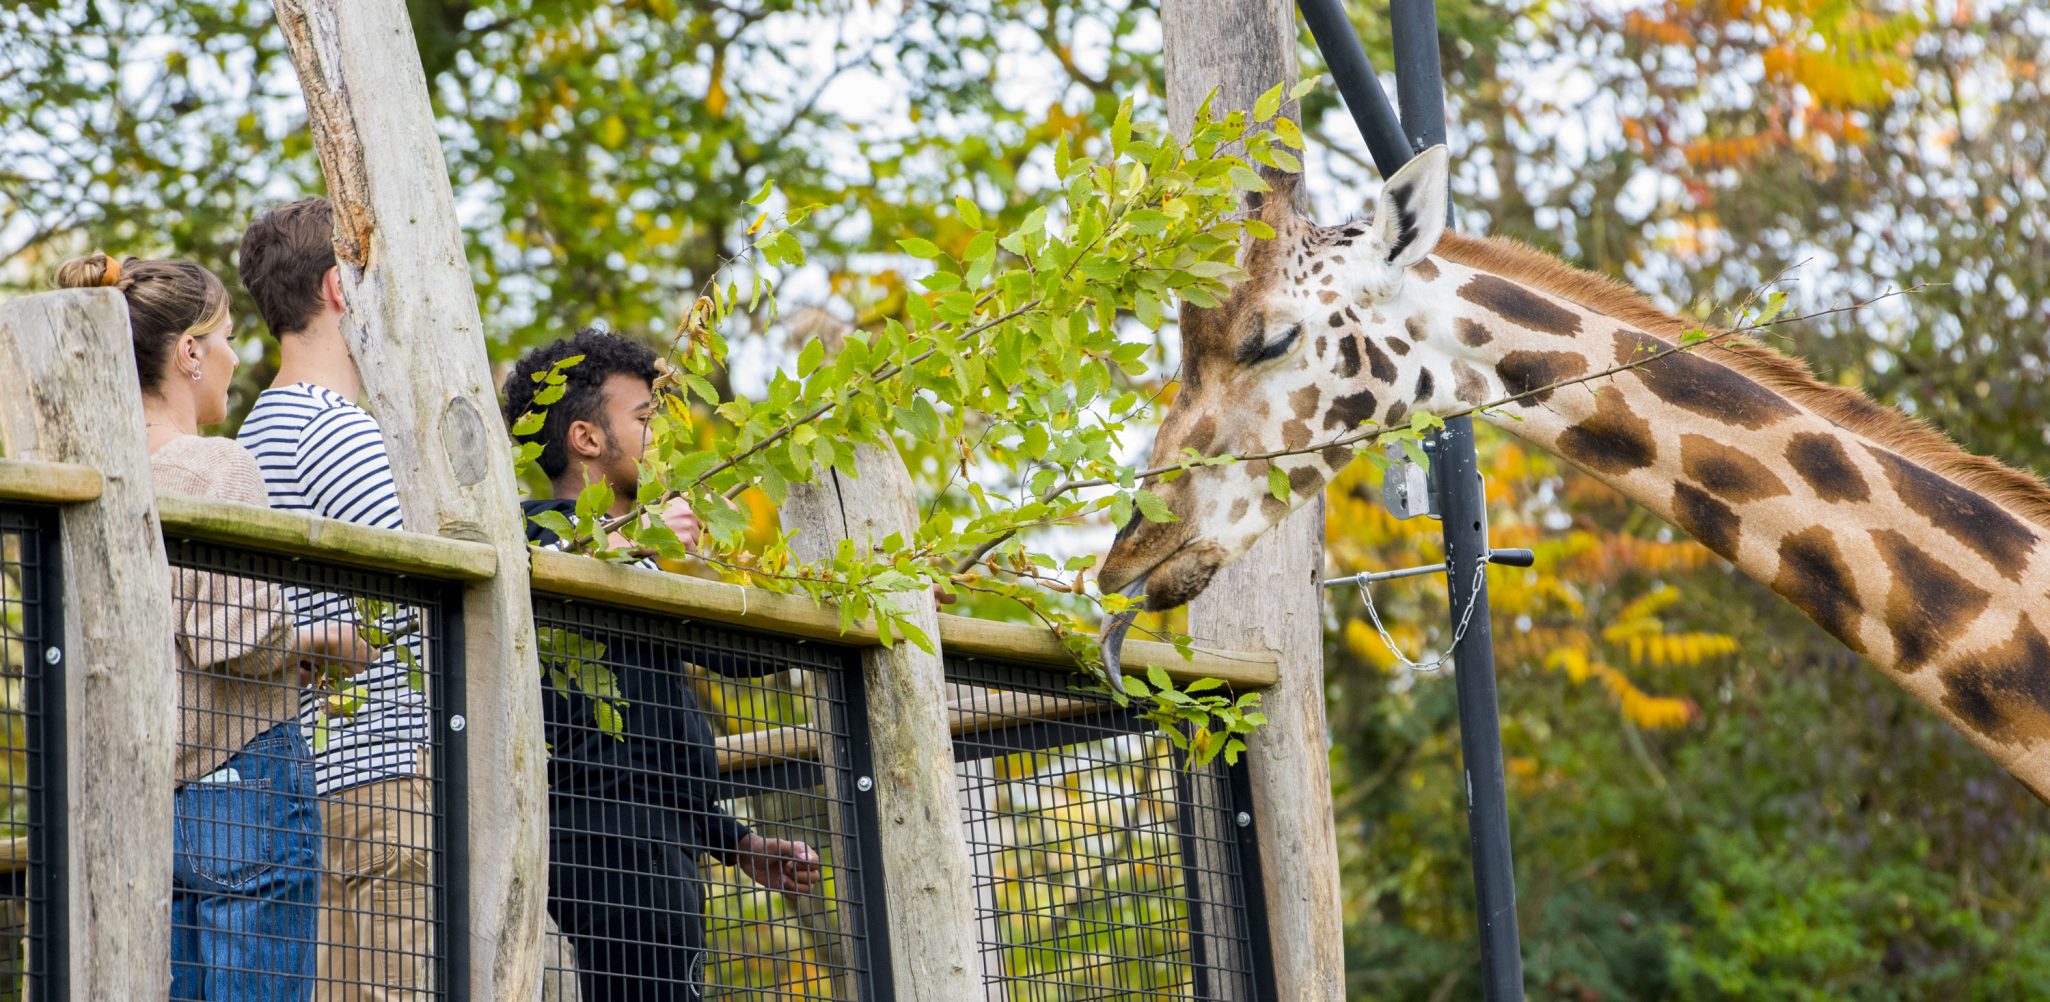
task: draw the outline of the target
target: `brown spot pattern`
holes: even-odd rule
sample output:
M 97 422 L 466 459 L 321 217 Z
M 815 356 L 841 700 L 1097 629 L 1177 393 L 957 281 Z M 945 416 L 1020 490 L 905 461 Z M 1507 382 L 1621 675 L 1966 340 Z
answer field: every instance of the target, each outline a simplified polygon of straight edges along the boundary
M 1784 482 L 1762 463 L 1748 454 L 1704 436 L 1690 434 L 1681 437 L 1682 467 L 1687 476 L 1711 493 L 1727 501 L 1742 503 L 1790 494 Z
M 1477 347 L 1484 346 L 1492 341 L 1492 335 L 1485 326 L 1469 318 L 1459 318 L 1455 323 L 1455 331 L 1460 341 L 1468 346 Z
M 1990 595 L 1923 551 L 1902 533 L 1892 530 L 1874 530 L 1870 534 L 1893 579 L 1885 607 L 1885 621 L 1895 643 L 1895 670 L 1914 674 L 1940 653 L 1947 640 L 1964 630 L 1986 608 Z
M 1455 396 L 1459 402 L 1467 404 L 1478 404 L 1486 402 L 1487 386 L 1485 378 L 1481 373 L 1463 361 L 1455 360 L 1453 364 L 1453 371 L 1455 382 Z
M 1188 432 L 1181 437 L 1181 446 L 1194 449 L 1199 453 L 1208 455 L 1216 435 L 1216 420 L 1214 415 L 1206 414 L 1191 425 Z
M 1323 474 L 1309 466 L 1302 466 L 1290 471 L 1288 478 L 1292 497 L 1300 499 L 1315 496 L 1323 487 L 1325 480 Z
M 1785 399 L 1734 370 L 1688 352 L 1674 352 L 1631 370 L 1657 397 L 1696 414 L 1755 430 L 1798 414 L 1799 410 Z M 1617 364 L 1640 361 L 1667 347 L 1666 343 L 1636 330 L 1622 330 L 1614 334 Z
M 1827 526 L 1815 526 L 1783 537 L 1779 545 L 1780 567 L 1772 583 L 1772 588 L 1856 652 L 1864 653 L 1855 628 L 1862 608 L 1854 588 L 1851 574 Z
M 1240 497 L 1234 501 L 1229 514 L 1229 519 L 1233 524 L 1243 519 L 1250 507 L 1250 498 Z
M 1734 561 L 1740 537 L 1741 520 L 1728 505 L 1691 484 L 1679 483 L 1675 485 L 1673 505 L 1675 521 L 1682 530 L 1720 556 Z
M 1372 392 L 1364 389 L 1355 393 L 1337 397 L 1325 415 L 1324 428 L 1348 430 L 1373 417 L 1377 403 Z
M 1410 343 L 1400 338 L 1390 337 L 1386 339 L 1387 348 L 1397 356 L 1406 356 L 1411 350 Z
M 1356 377 L 1361 367 L 1361 360 L 1358 344 L 1355 338 L 1348 336 L 1340 339 L 1338 345 L 1340 361 L 1335 373 L 1341 378 L 1350 379 Z
M 1622 474 L 1651 465 L 1658 452 L 1648 422 L 1631 411 L 1619 393 L 1611 391 L 1598 394 L 1596 413 L 1563 432 L 1559 440 L 1560 451 L 1566 458 L 1596 472 Z
M 1419 342 L 1425 340 L 1428 335 L 1430 321 L 1428 315 L 1418 314 L 1413 314 L 1405 320 L 1405 328 L 1411 340 Z
M 1818 499 L 1826 502 L 1866 501 L 1870 494 L 1869 487 L 1838 441 L 1828 434 L 1804 432 L 1792 436 L 1785 451 L 1785 458 L 1813 491 Z
M 1515 351 L 1505 354 L 1497 364 L 1497 374 L 1503 381 L 1507 393 L 1519 396 L 1530 392 L 1530 397 L 1516 401 L 1526 407 L 1544 403 L 1556 390 L 1549 389 L 1531 393 L 1539 388 L 1583 375 L 1588 367 L 1586 359 L 1578 353 L 1559 351 Z
M 1291 392 L 1289 396 L 1290 406 L 1296 418 L 1306 420 L 1315 414 L 1321 399 L 1321 389 L 1313 383 Z
M 2005 578 L 2018 581 L 2037 540 L 2036 533 L 2011 514 L 1984 497 L 1885 450 L 1867 444 L 1867 451 L 1878 459 L 1897 495 L 1909 508 L 1929 519 L 1936 527 L 1984 557 Z
M 1361 335 L 1361 347 L 1366 355 L 1370 373 L 1374 379 L 1384 383 L 1391 383 L 1397 378 L 1397 371 L 1390 357 L 1369 339 Z
M 2050 735 L 2050 666 L 2050 647 L 2041 631 L 2023 616 L 2008 639 L 1998 647 L 1965 660 L 1945 674 L 1944 706 L 1981 734 L 1998 743 L 2013 745 L 2031 744 Z
M 1413 400 L 1418 403 L 1424 403 L 1430 399 L 1435 390 L 1434 378 L 1429 369 L 1424 369 L 1419 372 L 1414 393 Z
M 1410 271 L 1425 281 L 1435 280 L 1438 276 L 1439 272 L 1436 266 L 1427 258 L 1423 258 L 1410 266 Z
M 1481 274 L 1473 277 L 1458 290 L 1458 296 L 1478 305 L 1496 315 L 1534 331 L 1562 336 L 1574 336 L 1580 332 L 1580 319 L 1575 313 L 1534 292 L 1494 275 Z

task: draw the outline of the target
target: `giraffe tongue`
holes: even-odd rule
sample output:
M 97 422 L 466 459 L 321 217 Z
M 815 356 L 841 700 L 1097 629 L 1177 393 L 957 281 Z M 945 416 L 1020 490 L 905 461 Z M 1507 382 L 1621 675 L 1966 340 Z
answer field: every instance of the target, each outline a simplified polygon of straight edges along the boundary
M 1114 615 L 1105 623 L 1100 635 L 1101 655 L 1104 667 L 1104 682 L 1108 685 L 1117 686 L 1122 664 L 1122 645 L 1139 611 L 1136 606 Z

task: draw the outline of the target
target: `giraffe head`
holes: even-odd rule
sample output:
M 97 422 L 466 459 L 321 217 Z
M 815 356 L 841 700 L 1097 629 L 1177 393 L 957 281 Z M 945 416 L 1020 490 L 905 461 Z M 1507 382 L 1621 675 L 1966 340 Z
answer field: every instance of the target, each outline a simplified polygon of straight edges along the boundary
M 1252 196 L 1248 211 L 1274 229 L 1275 238 L 1248 242 L 1241 265 L 1248 275 L 1217 308 L 1181 305 L 1181 391 L 1164 418 L 1151 455 L 1159 466 L 1189 454 L 1245 456 L 1296 450 L 1339 437 L 1371 419 L 1387 425 L 1403 421 L 1412 406 L 1443 406 L 1453 389 L 1433 389 L 1431 347 L 1405 327 L 1424 295 L 1416 287 L 1437 273 L 1427 258 L 1445 230 L 1449 162 L 1443 145 L 1421 153 L 1383 185 L 1372 220 L 1322 228 L 1297 213 L 1295 175 L 1268 175 L 1273 191 Z M 1181 606 L 1201 592 L 1219 569 L 1245 552 L 1257 538 L 1312 496 L 1353 457 L 1343 446 L 1191 470 L 1169 483 L 1152 483 L 1177 520 L 1158 524 L 1136 515 L 1117 536 L 1098 576 L 1104 592 L 1145 593 L 1147 607 L 1158 610 Z M 1269 469 L 1279 469 L 1289 483 L 1288 501 L 1277 500 L 1270 488 Z

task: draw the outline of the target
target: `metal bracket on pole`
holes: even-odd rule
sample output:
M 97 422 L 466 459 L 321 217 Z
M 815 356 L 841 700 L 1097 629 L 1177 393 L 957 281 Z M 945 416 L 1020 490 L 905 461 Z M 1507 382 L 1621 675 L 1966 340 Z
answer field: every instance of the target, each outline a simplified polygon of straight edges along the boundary
M 1448 564 L 1441 563 L 1377 572 L 1367 572 L 1344 577 L 1329 579 L 1322 583 L 1326 589 L 1439 573 L 1447 573 Z M 1533 567 L 1535 556 L 1532 550 L 1519 548 L 1504 548 L 1489 550 L 1488 562 L 1492 564 L 1521 567 Z

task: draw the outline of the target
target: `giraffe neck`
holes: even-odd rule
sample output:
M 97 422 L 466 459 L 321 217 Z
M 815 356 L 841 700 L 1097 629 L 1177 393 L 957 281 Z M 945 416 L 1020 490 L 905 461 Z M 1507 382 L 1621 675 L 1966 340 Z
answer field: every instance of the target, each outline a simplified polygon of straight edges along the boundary
M 1626 373 L 1546 392 L 1483 417 L 1598 478 L 1691 535 L 1793 604 L 1944 717 L 2043 798 L 2050 800 L 2050 572 L 2050 533 L 1953 478 L 1940 475 L 1829 419 L 1791 392 L 1774 389 L 1732 364 L 1733 352 L 1712 345 L 1653 361 Z M 1440 259 L 1399 302 L 1419 303 L 1406 324 L 1415 347 L 1403 354 L 1397 385 L 1413 388 L 1407 399 L 1384 404 L 1383 415 L 1421 405 L 1442 412 L 1647 358 L 1667 342 L 1567 300 Z

